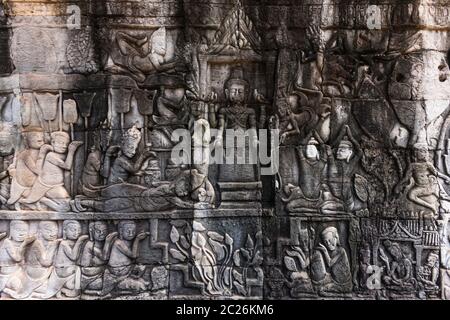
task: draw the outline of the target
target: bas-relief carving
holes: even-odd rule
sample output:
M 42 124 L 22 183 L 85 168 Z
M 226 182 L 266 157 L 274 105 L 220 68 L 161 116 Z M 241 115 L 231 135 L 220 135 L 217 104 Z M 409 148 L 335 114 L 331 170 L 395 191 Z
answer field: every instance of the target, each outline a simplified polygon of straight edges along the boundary
M 353 11 L 331 5 L 325 9 L 333 13 L 344 12 L 344 19 L 325 19 L 324 7 L 319 4 L 288 9 L 275 3 L 270 7 L 238 1 L 226 5 L 186 2 L 181 9 L 176 4 L 164 8 L 164 17 L 155 17 L 153 4 L 135 4 L 119 18 L 125 6 L 111 1 L 86 29 L 51 34 L 44 26 L 12 26 L 12 61 L 24 84 L 22 90 L 1 88 L 0 177 L 0 200 L 2 211 L 0 253 L 0 290 L 3 298 L 26 299 L 168 298 L 172 297 L 283 298 L 449 299 L 447 216 L 450 199 L 448 154 L 449 128 L 448 53 L 426 48 L 427 32 L 413 29 L 401 32 L 342 29 L 343 25 L 353 26 Z M 225 130 L 256 130 L 245 144 L 244 152 L 258 147 L 258 129 L 279 129 L 280 168 L 274 176 L 261 176 L 261 164 L 210 164 L 208 154 L 210 146 L 229 148 Z M 178 142 L 171 136 L 177 128 L 191 131 L 191 157 L 202 160 L 190 165 L 177 165 L 169 156 Z M 280 228 L 259 228 L 270 211 Z M 193 134 L 203 127 L 219 130 L 217 137 Z M 145 24 L 136 29 L 136 12 L 142 13 Z M 337 26 L 331 30 L 323 27 L 318 21 Z M 185 15 L 186 25 L 179 21 L 179 11 Z M 392 12 L 393 23 L 404 23 Z M 27 40 L 30 33 L 41 42 Z M 234 149 L 235 158 L 245 155 Z

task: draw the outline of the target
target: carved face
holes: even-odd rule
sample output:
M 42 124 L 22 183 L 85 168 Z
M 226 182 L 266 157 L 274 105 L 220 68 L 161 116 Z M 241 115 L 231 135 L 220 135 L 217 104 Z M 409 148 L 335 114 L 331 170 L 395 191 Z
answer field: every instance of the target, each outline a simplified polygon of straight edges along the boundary
M 395 260 L 397 261 L 401 259 L 402 255 L 401 250 L 398 246 L 393 246 L 395 245 L 388 247 L 388 251 L 394 259 Z
M 135 140 L 128 140 L 127 143 L 122 146 L 122 151 L 125 156 L 129 158 L 133 158 L 136 153 L 137 148 L 139 143 L 139 141 Z
M 23 221 L 12 221 L 10 227 L 10 236 L 14 241 L 21 242 L 25 240 L 27 238 L 28 234 L 29 228 L 27 223 Z
M 10 135 L 0 135 L 0 156 L 7 156 L 12 154 L 14 150 L 13 142 L 12 140 L 12 136 Z
M 68 145 L 69 145 L 69 140 L 67 139 L 63 136 L 57 135 L 52 140 L 52 145 L 54 152 L 63 154 L 66 153 Z
M 43 222 L 39 225 L 39 229 L 40 233 L 45 240 L 50 241 L 55 240 L 57 239 L 58 231 L 58 227 L 56 223 L 57 222 L 48 221 L 44 222 Z
M 428 151 L 424 149 L 416 149 L 414 152 L 415 157 L 417 162 L 424 162 L 428 161 Z
M 336 156 L 338 160 L 345 160 L 350 159 L 353 153 L 353 149 L 352 148 L 348 146 L 340 145 L 338 148 Z
M 64 230 L 65 235 L 67 239 L 72 240 L 77 240 L 81 233 L 81 227 L 79 223 L 75 222 L 70 222 L 72 223 L 67 224 Z
M 105 223 L 101 222 L 97 222 L 93 224 L 92 237 L 93 235 L 94 240 L 99 241 L 104 241 L 107 235 L 107 226 Z
M 245 102 L 246 98 L 246 90 L 245 85 L 236 83 L 232 83 L 229 88 L 228 90 L 229 100 L 233 103 L 241 103 Z
M 312 160 L 313 159 L 318 159 L 319 156 L 318 151 L 316 145 L 308 144 L 306 147 L 306 156 L 307 158 Z
M 337 238 L 334 233 L 330 232 L 327 232 L 327 233 L 323 235 L 323 242 L 325 246 L 329 251 L 333 251 L 336 249 L 337 245 Z
M 32 149 L 39 149 L 44 143 L 44 133 L 42 132 L 29 132 L 27 133 L 26 134 L 26 139 L 28 147 Z
M 136 234 L 136 225 L 133 223 L 125 223 L 119 231 L 122 239 L 127 240 L 132 240 L 135 238 Z

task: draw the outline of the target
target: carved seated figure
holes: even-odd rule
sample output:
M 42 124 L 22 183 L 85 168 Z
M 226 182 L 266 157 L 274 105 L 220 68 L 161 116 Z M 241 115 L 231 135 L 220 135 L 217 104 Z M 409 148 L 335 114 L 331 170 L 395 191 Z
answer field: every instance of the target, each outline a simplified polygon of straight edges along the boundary
M 133 291 L 137 292 L 146 290 L 149 284 L 142 277 L 145 267 L 137 265 L 135 261 L 138 256 L 140 242 L 148 236 L 148 233 L 143 232 L 136 235 L 136 223 L 131 220 L 121 220 L 118 225 L 118 232 L 119 238 L 113 242 L 107 268 L 104 273 L 103 284 L 103 288 L 99 295 L 104 297 L 115 289 L 123 291 Z M 138 274 L 133 274 L 136 270 Z
M 102 177 L 100 173 L 102 164 L 102 155 L 101 151 L 94 146 L 92 146 L 84 166 L 79 184 L 79 192 L 84 195 L 88 197 L 96 197 L 99 189 L 102 185 Z
M 289 212 L 309 212 L 313 213 L 317 212 L 328 213 L 338 212 L 343 210 L 342 206 L 336 198 L 332 198 L 329 192 L 324 194 L 328 189 L 324 181 L 325 168 L 327 163 L 320 156 L 318 148 L 319 142 L 312 136 L 304 151 L 301 146 L 298 152 L 299 166 L 299 186 L 297 187 L 291 184 L 284 186 L 284 192 L 288 197 L 281 200 L 286 203 L 286 210 Z
M 31 296 L 34 291 L 39 291 L 39 288 L 43 287 L 45 288 L 53 267 L 54 258 L 59 244 L 58 235 L 58 225 L 56 221 L 40 221 L 38 227 L 38 237 L 30 246 L 25 255 L 25 269 L 26 279 L 22 288 L 18 291 L 10 294 L 10 296 L 16 299 L 25 299 Z
M 405 184 L 409 183 L 407 194 L 407 198 L 413 203 L 430 210 L 436 216 L 438 212 L 439 200 L 438 202 L 440 190 L 437 179 L 438 177 L 444 179 L 446 183 L 450 183 L 450 177 L 447 176 L 439 172 L 429 160 L 427 144 L 417 143 L 414 147 L 414 153 L 415 157 L 414 162 L 410 163 L 409 167 L 405 174 L 404 178 L 399 182 L 395 189 L 395 193 L 399 194 L 403 189 Z
M 14 220 L 10 222 L 9 233 L 9 237 L 3 240 L 0 246 L 0 292 L 12 295 L 21 290 L 25 282 L 26 277 L 22 267 L 25 257 L 25 251 L 30 244 L 35 240 L 35 236 L 29 236 L 29 227 L 27 222 L 19 220 Z M 1 238 L 5 238 L 6 234 L 1 234 Z
M 175 67 L 175 63 L 166 60 L 171 58 L 167 56 L 166 35 L 166 29 L 163 27 L 156 30 L 151 36 L 149 41 L 147 37 L 140 38 L 121 32 L 117 32 L 115 36 L 119 51 L 115 47 L 111 53 L 112 62 L 116 65 L 111 67 L 111 71 L 128 74 L 139 82 L 145 81 L 147 75 L 156 72 L 169 71 Z
M 82 245 L 88 237 L 87 235 L 80 236 L 81 230 L 81 226 L 79 222 L 75 220 L 65 220 L 63 223 L 63 238 L 56 253 L 54 264 L 54 268 L 49 278 L 47 286 L 39 288 L 33 295 L 35 298 L 47 299 L 55 296 L 60 297 L 74 298 L 79 296 L 81 292 L 80 277 L 81 279 L 81 269 L 77 264 Z
M 402 249 L 398 243 L 387 240 L 383 244 L 392 258 L 392 262 L 381 247 L 379 250 L 379 255 L 381 260 L 385 264 L 385 268 L 386 274 L 382 278 L 383 282 L 387 285 L 391 287 L 396 288 L 400 290 L 412 290 L 416 283 L 416 281 L 413 277 L 413 264 L 410 258 L 403 253 Z
M 439 285 L 438 287 L 437 282 L 439 275 L 439 254 L 436 252 L 430 252 L 427 257 L 426 261 L 424 265 L 420 267 L 417 273 L 417 277 L 419 285 L 423 290 L 428 291 L 435 291 L 439 290 Z
M 353 188 L 354 186 L 352 181 L 359 162 L 362 158 L 364 154 L 359 144 L 353 136 L 348 126 L 345 126 L 346 134 L 339 144 L 336 154 L 336 160 L 333 155 L 333 154 L 327 151 L 328 161 L 328 182 L 332 195 L 343 202 L 345 210 L 350 211 L 355 210 L 355 200 Z
M 81 269 L 81 288 L 83 291 L 92 292 L 90 291 L 100 292 L 103 287 L 103 277 L 110 254 L 112 242 L 114 241 L 117 234 L 115 233 L 108 234 L 108 227 L 105 221 L 94 221 L 89 223 L 89 241 L 87 241 L 83 248 L 80 261 Z
M 25 140 L 26 149 L 20 152 L 17 156 L 15 164 L 9 171 L 12 178 L 10 196 L 7 202 L 8 205 L 15 205 L 16 210 L 20 210 L 19 201 L 28 195 L 38 176 L 41 168 L 38 167 L 38 160 L 45 156 L 45 149 L 40 149 L 44 144 L 44 133 L 42 128 L 38 127 L 28 127 L 23 133 Z
M 120 183 L 129 182 L 130 177 L 137 175 L 145 161 L 151 156 L 156 156 L 154 153 L 147 149 L 142 152 L 134 162 L 133 159 L 137 151 L 137 149 L 141 140 L 141 134 L 139 130 L 136 126 L 134 126 L 125 132 L 122 139 L 122 146 L 113 146 L 108 148 L 103 167 L 103 176 L 107 178 L 107 184 L 110 185 Z M 118 150 L 118 154 L 111 166 L 111 158 L 114 153 L 114 150 Z
M 321 241 L 314 251 L 311 262 L 311 278 L 314 285 L 318 287 L 319 292 L 331 292 L 344 293 L 352 291 L 352 279 L 349 260 L 346 251 L 340 244 L 338 230 L 334 227 L 326 227 L 321 234 Z
M 69 171 L 72 167 L 74 155 L 78 147 L 84 143 L 80 141 L 74 141 L 70 143 L 70 138 L 68 134 L 61 131 L 51 133 L 51 146 L 47 145 L 42 146 L 41 151 L 47 152 L 43 162 L 42 166 L 39 170 L 39 174 L 30 191 L 27 197 L 19 200 L 19 203 L 27 205 L 36 205 L 37 209 L 43 209 L 40 205 L 44 205 L 51 210 L 62 212 L 70 211 L 70 196 L 64 185 L 64 171 Z
M 13 135 L 9 126 L 0 126 L 0 206 L 6 205 L 9 197 L 10 197 L 11 179 L 13 171 L 10 169 L 13 169 L 14 156 L 15 150 Z

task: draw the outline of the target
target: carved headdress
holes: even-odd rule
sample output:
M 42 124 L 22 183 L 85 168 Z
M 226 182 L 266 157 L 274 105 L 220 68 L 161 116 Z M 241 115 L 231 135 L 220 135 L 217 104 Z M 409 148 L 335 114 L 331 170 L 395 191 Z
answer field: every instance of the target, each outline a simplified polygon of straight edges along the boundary
M 229 87 L 233 84 L 239 84 L 244 86 L 247 92 L 249 89 L 249 83 L 244 77 L 243 70 L 241 66 L 235 67 L 237 68 L 232 69 L 230 77 L 226 82 L 225 85 L 226 88 L 231 88 Z
M 137 144 L 140 142 L 141 138 L 141 133 L 139 129 L 138 129 L 136 125 L 132 125 L 134 126 L 132 127 L 125 132 L 123 136 L 122 142 L 124 145 L 129 144 Z

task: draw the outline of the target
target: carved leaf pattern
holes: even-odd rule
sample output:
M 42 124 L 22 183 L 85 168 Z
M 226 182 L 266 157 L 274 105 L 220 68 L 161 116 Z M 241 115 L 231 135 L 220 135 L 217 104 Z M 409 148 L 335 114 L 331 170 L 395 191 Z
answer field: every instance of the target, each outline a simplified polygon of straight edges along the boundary
M 367 179 L 360 175 L 356 174 L 355 175 L 354 182 L 356 194 L 358 198 L 359 199 L 364 202 L 368 201 L 369 196 L 368 183 Z
M 287 256 L 285 257 L 284 258 L 284 262 L 287 269 L 292 272 L 297 272 L 298 270 L 295 261 L 292 257 Z
M 179 241 L 180 237 L 179 233 L 175 227 L 173 225 L 170 233 L 170 238 L 173 243 L 175 243 Z
M 182 262 L 186 260 L 186 256 L 185 256 L 179 251 L 173 248 L 172 247 L 169 251 L 173 258 L 178 259 L 176 260 L 182 261 Z

